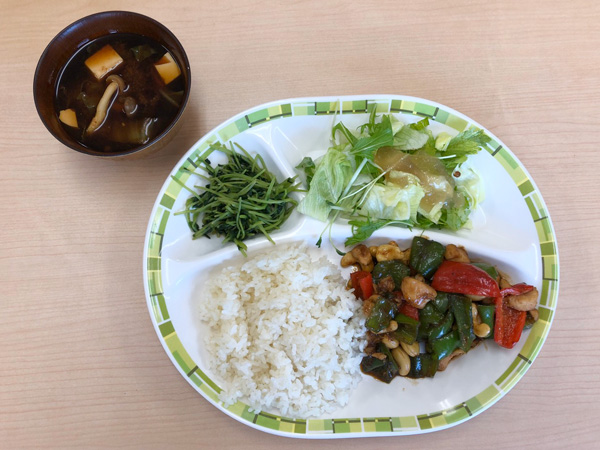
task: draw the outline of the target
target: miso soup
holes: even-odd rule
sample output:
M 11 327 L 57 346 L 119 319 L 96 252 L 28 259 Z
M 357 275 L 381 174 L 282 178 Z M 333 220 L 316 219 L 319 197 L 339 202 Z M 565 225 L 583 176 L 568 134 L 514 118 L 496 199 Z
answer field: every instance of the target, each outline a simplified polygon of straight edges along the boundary
M 56 108 L 59 119 L 66 132 L 84 146 L 102 152 L 122 152 L 147 143 L 168 127 L 177 115 L 184 97 L 185 84 L 176 60 L 163 46 L 150 38 L 133 34 L 118 33 L 99 38 L 82 47 L 68 62 L 59 77 L 56 95 Z

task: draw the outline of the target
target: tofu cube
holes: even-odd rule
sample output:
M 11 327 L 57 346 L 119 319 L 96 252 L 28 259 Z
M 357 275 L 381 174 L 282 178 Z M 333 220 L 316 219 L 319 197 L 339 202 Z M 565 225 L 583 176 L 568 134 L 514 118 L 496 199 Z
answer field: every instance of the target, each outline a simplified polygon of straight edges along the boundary
M 59 114 L 59 120 L 66 125 L 77 129 L 78 125 L 76 114 L 74 110 L 72 109 L 68 109 L 64 110 L 61 110 Z
M 154 64 L 156 69 L 166 85 L 167 85 L 179 76 L 181 72 L 177 64 L 171 54 L 168 51 L 158 62 Z
M 109 45 L 107 44 L 91 56 L 85 60 L 85 64 L 93 74 L 97 80 L 101 80 L 109 72 L 115 69 L 115 68 L 124 61 L 119 54 Z

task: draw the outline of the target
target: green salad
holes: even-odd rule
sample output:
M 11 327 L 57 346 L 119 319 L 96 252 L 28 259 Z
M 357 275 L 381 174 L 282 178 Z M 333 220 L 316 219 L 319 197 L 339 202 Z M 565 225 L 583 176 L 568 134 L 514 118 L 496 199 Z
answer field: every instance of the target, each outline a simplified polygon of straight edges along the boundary
M 477 153 L 491 140 L 481 129 L 471 128 L 453 137 L 443 131 L 435 137 L 429 128 L 429 119 L 425 118 L 413 124 L 404 124 L 392 115 L 376 116 L 374 109 L 367 122 L 351 132 L 341 121 L 332 128 L 332 146 L 316 162 L 306 156 L 296 168 L 304 171 L 309 188 L 307 194 L 298 206 L 298 211 L 328 224 L 323 233 L 330 229 L 338 217 L 347 219 L 352 227 L 352 235 L 344 242 L 348 246 L 362 242 L 380 228 L 390 225 L 424 228 L 434 227 L 457 230 L 468 225 L 471 212 L 484 198 L 482 179 L 469 161 L 469 156 Z M 323 234 L 317 244 L 321 244 Z

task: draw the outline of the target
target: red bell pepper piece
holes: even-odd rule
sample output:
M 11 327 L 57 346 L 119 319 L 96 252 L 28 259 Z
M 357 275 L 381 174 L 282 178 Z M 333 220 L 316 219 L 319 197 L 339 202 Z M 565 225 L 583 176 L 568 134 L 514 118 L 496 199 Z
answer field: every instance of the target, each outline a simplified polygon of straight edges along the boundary
M 416 320 L 419 321 L 419 310 L 405 301 L 399 306 L 398 312 Z
M 502 295 L 495 298 L 496 307 L 495 311 L 494 340 L 500 346 L 510 349 L 519 341 L 526 321 L 526 312 L 516 310 L 508 306 Z
M 501 294 L 503 298 L 509 295 L 520 295 L 531 291 L 535 288 L 533 286 L 522 283 L 515 285 L 512 286 L 501 290 Z
M 444 261 L 435 273 L 431 285 L 437 291 L 491 297 L 495 298 L 501 295 L 497 282 L 488 274 L 483 270 L 470 264 L 452 261 Z
M 362 292 L 363 298 L 363 300 L 365 300 L 372 296 L 374 292 L 372 276 L 370 272 L 367 275 L 360 278 L 359 280 L 359 284 Z
M 350 274 L 352 285 L 354 289 L 354 293 L 357 298 L 364 300 L 368 299 L 374 292 L 372 276 L 371 273 L 364 271 L 358 271 Z
M 513 309 L 504 301 L 504 297 L 511 295 L 520 295 L 531 291 L 535 287 L 522 283 L 501 290 L 499 295 L 495 300 L 496 305 L 494 331 L 494 340 L 501 346 L 510 349 L 519 341 L 526 321 L 526 312 Z

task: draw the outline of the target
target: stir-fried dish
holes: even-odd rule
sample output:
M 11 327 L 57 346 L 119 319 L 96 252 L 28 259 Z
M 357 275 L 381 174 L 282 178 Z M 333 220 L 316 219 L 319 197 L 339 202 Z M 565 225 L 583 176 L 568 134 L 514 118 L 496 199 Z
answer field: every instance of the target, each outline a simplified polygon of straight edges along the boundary
M 443 371 L 453 359 L 468 352 L 484 340 L 492 340 L 502 347 L 510 349 L 519 341 L 524 328 L 531 326 L 538 318 L 537 306 L 538 292 L 535 287 L 522 283 L 513 285 L 493 266 L 484 262 L 472 262 L 465 248 L 450 244 L 446 246 L 423 237 L 415 237 L 410 248 L 403 250 L 394 242 L 377 246 L 357 245 L 340 260 L 342 267 L 354 266 L 357 270 L 351 273 L 349 284 L 357 298 L 363 299 L 363 310 L 366 316 L 367 344 L 361 366 L 363 372 L 387 383 L 398 375 L 413 378 L 433 377 L 437 371 Z

